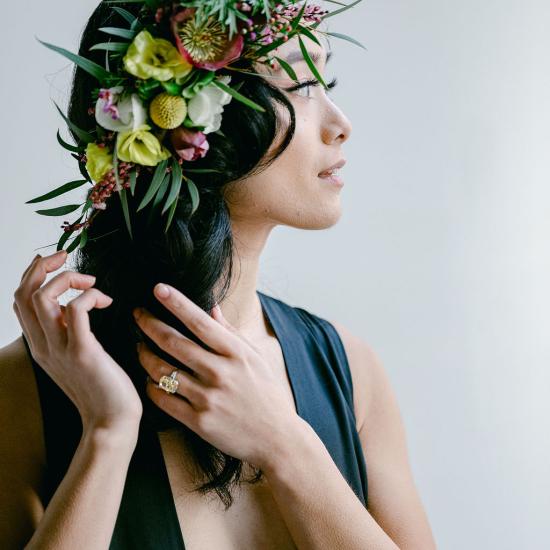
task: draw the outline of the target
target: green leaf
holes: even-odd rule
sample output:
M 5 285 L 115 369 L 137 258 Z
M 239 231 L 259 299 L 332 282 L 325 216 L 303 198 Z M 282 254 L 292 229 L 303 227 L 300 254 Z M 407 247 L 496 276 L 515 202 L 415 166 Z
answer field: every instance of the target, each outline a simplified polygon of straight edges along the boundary
M 130 24 L 132 24 L 137 18 L 131 13 L 125 9 L 123 8 L 117 7 L 113 7 L 112 9 L 121 16 Z
M 164 214 L 165 212 L 170 206 L 174 200 L 177 200 L 181 188 L 182 180 L 182 170 L 180 164 L 174 159 L 172 166 L 171 182 L 170 191 L 166 200 L 163 208 L 160 214 Z
M 36 37 L 35 37 L 39 42 L 48 48 L 59 53 L 67 58 L 101 82 L 106 80 L 114 75 L 96 63 L 79 55 L 73 53 L 65 49 L 40 40 Z
M 151 200 L 159 188 L 163 181 L 167 165 L 168 165 L 168 159 L 167 159 L 160 162 L 157 166 L 149 188 L 146 193 L 142 201 L 137 209 L 138 212 L 147 205 Z
M 88 237 L 88 230 L 87 228 L 83 228 L 80 234 L 79 245 L 77 246 L 81 249 L 84 247 L 87 241 Z
M 69 253 L 76 249 L 79 244 L 82 237 L 82 231 L 71 243 L 66 249 L 67 253 Z
M 117 4 L 136 3 L 143 3 L 146 1 L 144 0 L 103 0 L 104 5 L 105 4 Z
M 60 216 L 72 212 L 77 209 L 82 205 L 80 204 L 72 204 L 64 206 L 49 209 L 41 210 L 37 210 L 36 213 L 49 216 Z
M 186 181 L 191 198 L 192 202 L 192 208 L 191 215 L 195 212 L 198 207 L 199 203 L 199 192 L 195 184 L 191 179 L 187 178 L 186 177 Z
M 338 38 L 348 41 L 366 50 L 368 49 L 365 46 L 355 39 L 347 35 L 341 33 L 331 32 L 325 31 L 325 34 Z
M 326 90 L 327 86 L 317 69 L 317 68 L 311 58 L 300 35 L 298 38 L 299 42 L 299 46 L 305 61 L 308 66 L 313 74 L 316 78 L 323 86 Z
M 186 168 L 185 170 L 186 174 L 187 172 L 192 173 L 222 173 L 221 171 L 213 169 L 209 169 L 203 168 L 205 169 L 198 169 L 200 168 L 194 169 Z
M 73 232 L 74 231 L 65 231 L 67 232 L 63 232 L 63 234 L 60 238 L 57 244 L 56 249 L 57 251 L 61 250 L 68 239 Z
M 355 1 L 350 4 L 349 4 L 344 7 L 330 12 L 323 17 L 323 20 L 333 16 L 341 13 L 353 7 L 362 1 L 363 0 L 355 0 Z
M 90 176 L 87 171 L 85 164 L 86 163 L 78 162 L 78 164 L 79 170 L 82 175 L 89 183 L 93 184 L 93 182 Z
M 144 0 L 145 4 L 152 10 L 156 11 L 156 10 L 160 5 L 160 1 L 158 0 Z
M 88 132 L 81 129 L 77 126 L 65 115 L 57 104 L 54 100 L 52 100 L 54 104 L 58 111 L 69 127 L 80 139 L 86 143 L 94 142 L 94 137 Z
M 321 45 L 321 44 L 317 38 L 307 27 L 300 25 L 298 25 L 298 29 L 300 34 L 306 36 L 314 42 L 319 45 Z
M 176 209 L 179 198 L 178 196 L 173 202 L 170 208 L 168 215 L 167 222 L 165 228 L 165 233 L 167 232 L 172 220 L 174 213 Z
M 136 181 L 137 177 L 137 173 L 135 169 L 130 172 L 130 189 L 132 196 L 134 196 L 135 190 Z
M 248 98 L 244 96 L 235 90 L 231 88 L 224 83 L 216 79 L 211 82 L 222 90 L 226 92 L 236 99 L 249 107 L 261 112 L 265 112 L 265 109 Z
M 128 48 L 130 44 L 127 42 L 107 42 L 103 43 L 98 43 L 88 49 L 91 50 L 102 50 L 114 52 L 125 52 Z
M 297 75 L 296 74 L 292 67 L 283 59 L 279 57 L 275 57 L 275 59 L 279 62 L 281 66 L 292 80 L 296 82 L 298 81 Z
M 120 37 L 125 38 L 131 40 L 135 37 L 136 32 L 131 30 L 115 27 L 102 27 L 98 29 L 98 30 L 111 35 Z
M 45 194 L 32 199 L 26 202 L 25 204 L 40 202 L 51 199 L 69 191 L 79 187 L 88 181 L 86 180 L 76 180 L 62 185 L 59 187 Z
M 163 180 L 153 202 L 153 205 L 152 210 L 154 210 L 161 201 L 164 196 L 165 195 L 169 185 L 171 174 L 167 172 L 164 176 Z
M 72 145 L 64 141 L 61 137 L 59 129 L 58 128 L 57 135 L 57 139 L 60 145 L 67 150 L 73 152 L 78 153 L 82 153 L 85 149 L 85 147 Z
M 128 231 L 131 239 L 133 239 L 130 216 L 129 211 L 127 199 L 127 193 L 126 195 L 127 189 L 123 187 L 118 193 L 120 197 L 122 209 L 123 209 L 123 213 Z

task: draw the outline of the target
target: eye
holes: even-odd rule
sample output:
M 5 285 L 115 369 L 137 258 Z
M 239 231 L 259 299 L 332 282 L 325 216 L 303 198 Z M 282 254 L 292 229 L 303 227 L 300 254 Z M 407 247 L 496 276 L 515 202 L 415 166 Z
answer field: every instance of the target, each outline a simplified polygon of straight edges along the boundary
M 320 82 L 315 79 L 311 79 L 299 83 L 294 86 L 285 89 L 286 91 L 293 92 L 297 92 L 298 96 L 309 98 L 311 97 L 311 89 L 316 86 L 320 86 Z M 327 83 L 327 92 L 336 86 L 338 82 L 336 77 Z

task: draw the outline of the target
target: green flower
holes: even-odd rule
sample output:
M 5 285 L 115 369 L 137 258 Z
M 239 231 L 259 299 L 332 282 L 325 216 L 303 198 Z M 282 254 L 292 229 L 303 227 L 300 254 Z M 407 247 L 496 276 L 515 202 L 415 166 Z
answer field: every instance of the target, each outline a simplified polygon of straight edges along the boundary
M 164 146 L 160 142 L 157 137 L 150 132 L 151 126 L 144 124 L 133 130 L 119 133 L 117 141 L 117 156 L 120 160 L 148 166 L 155 166 L 163 160 L 168 159 L 171 155 L 170 151 Z
M 113 157 L 106 146 L 101 147 L 97 144 L 92 142 L 87 145 L 85 154 L 87 160 L 86 165 L 86 169 L 91 178 L 96 182 L 100 182 L 107 172 L 113 168 Z
M 128 48 L 127 52 L 123 59 L 124 67 L 127 72 L 143 80 L 151 78 L 161 82 L 175 79 L 177 83 L 181 83 L 186 75 L 193 69 L 193 65 L 183 59 L 176 47 L 170 41 L 160 38 L 155 38 L 146 30 L 142 30 L 134 39 Z

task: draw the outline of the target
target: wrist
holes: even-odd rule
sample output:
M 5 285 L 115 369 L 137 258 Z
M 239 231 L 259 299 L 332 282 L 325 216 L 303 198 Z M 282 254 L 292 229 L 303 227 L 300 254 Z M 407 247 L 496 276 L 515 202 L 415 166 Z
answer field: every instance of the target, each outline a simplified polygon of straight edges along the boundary
M 82 439 L 88 444 L 98 449 L 113 450 L 119 451 L 128 449 L 133 451 L 137 442 L 139 430 L 139 421 L 133 422 L 121 422 L 114 425 L 104 425 L 100 423 L 89 423 L 84 427 Z
M 280 475 L 282 471 L 287 465 L 300 460 L 308 454 L 315 444 L 315 439 L 317 435 L 309 423 L 299 416 L 297 414 L 290 427 L 283 432 L 274 446 L 269 451 L 263 459 L 259 466 L 268 478 Z

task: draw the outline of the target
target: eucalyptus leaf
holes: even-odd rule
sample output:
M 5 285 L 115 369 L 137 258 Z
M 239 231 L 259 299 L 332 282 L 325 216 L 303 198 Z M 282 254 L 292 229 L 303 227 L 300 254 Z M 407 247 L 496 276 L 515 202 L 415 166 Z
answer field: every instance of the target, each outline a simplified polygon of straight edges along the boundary
M 151 200 L 162 183 L 168 163 L 168 159 L 167 159 L 160 162 L 157 166 L 149 188 L 146 193 L 141 203 L 137 209 L 138 212 L 147 205 Z
M 130 173 L 130 190 L 133 197 L 135 193 L 136 179 L 137 181 L 137 174 L 136 169 L 133 169 Z
M 321 45 L 321 44 L 317 38 L 307 27 L 300 25 L 299 24 L 298 29 L 300 34 L 306 36 L 312 40 L 314 42 L 319 45 Z
M 264 108 L 241 94 L 235 90 L 231 88 L 224 83 L 216 79 L 212 81 L 212 85 L 213 84 L 222 90 L 226 92 L 236 99 L 249 107 L 253 109 L 261 112 L 265 112 Z
M 125 9 L 120 7 L 113 7 L 112 9 L 121 16 L 130 24 L 132 24 L 137 18 L 131 13 Z
M 121 52 L 119 53 L 125 52 L 128 48 L 130 44 L 127 42 L 107 42 L 103 43 L 98 43 L 88 49 L 91 50 L 103 50 L 113 52 Z
M 336 10 L 330 12 L 323 17 L 323 19 L 326 19 L 333 16 L 341 13 L 360 3 L 363 0 L 356 0 L 350 4 L 346 5 L 346 6 Z
M 279 62 L 281 66 L 292 80 L 296 82 L 298 81 L 297 75 L 296 74 L 293 68 L 283 59 L 279 57 L 275 57 L 275 59 Z
M 63 112 L 54 100 L 52 100 L 54 104 L 58 111 L 69 127 L 80 139 L 86 143 L 94 142 L 94 137 L 88 132 L 81 129 L 70 120 Z
M 63 48 L 54 45 L 43 41 L 35 37 L 39 42 L 48 48 L 64 56 L 76 64 L 85 71 L 92 75 L 101 82 L 106 80 L 113 76 L 110 72 L 106 71 L 102 66 L 92 61 Z
M 67 231 L 63 233 L 63 234 L 60 238 L 57 244 L 56 249 L 57 251 L 62 250 L 66 242 L 74 231 Z
M 179 198 L 178 196 L 173 202 L 170 208 L 168 215 L 167 222 L 165 228 L 165 233 L 167 232 L 170 225 L 176 209 Z
M 79 187 L 87 182 L 87 180 L 75 180 L 62 185 L 59 187 L 43 195 L 37 197 L 26 202 L 25 204 L 40 202 L 54 198 L 62 194 L 72 190 Z
M 303 41 L 300 35 L 298 38 L 299 42 L 299 46 L 305 61 L 311 71 L 318 81 L 322 84 L 325 89 L 327 89 L 327 86 L 320 74 L 311 58 Z
M 348 41 L 366 50 L 368 49 L 365 46 L 355 39 L 347 35 L 341 33 L 325 31 L 325 34 Z
M 111 35 L 120 37 L 125 38 L 131 40 L 135 37 L 136 32 L 131 30 L 115 27 L 102 27 L 98 29 L 98 30 Z
M 35 212 L 42 215 L 51 216 L 59 216 L 67 214 L 74 211 L 79 208 L 82 204 L 71 204 L 65 206 L 57 207 L 49 209 L 42 210 L 38 210 Z
M 76 249 L 79 244 L 82 237 L 82 231 L 78 236 L 74 238 L 70 245 L 66 248 L 67 253 L 71 253 L 74 249 Z
M 186 181 L 191 198 L 192 202 L 192 208 L 191 215 L 195 212 L 199 205 L 199 192 L 195 184 L 191 179 L 187 178 L 186 177 Z
M 127 189 L 123 188 L 118 192 L 121 202 L 121 204 L 127 228 L 131 239 L 133 239 L 131 224 L 127 198 L 127 193 L 126 195 Z
M 64 141 L 61 137 L 59 129 L 58 128 L 57 135 L 57 139 L 60 145 L 67 150 L 73 152 L 78 153 L 82 153 L 85 149 L 85 147 L 72 145 Z
M 168 188 L 171 177 L 171 174 L 167 172 L 165 175 L 153 202 L 152 210 L 154 210 L 162 200 L 165 195 Z
M 182 181 L 182 170 L 180 164 L 174 159 L 172 166 L 171 182 L 170 191 L 166 200 L 163 208 L 161 214 L 164 214 L 174 200 L 176 200 L 179 195 L 181 187 Z
M 88 238 L 88 230 L 89 229 L 85 228 L 81 231 L 78 247 L 81 249 L 85 246 L 86 243 Z

